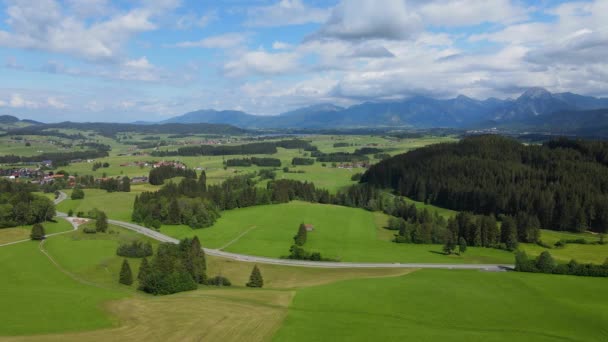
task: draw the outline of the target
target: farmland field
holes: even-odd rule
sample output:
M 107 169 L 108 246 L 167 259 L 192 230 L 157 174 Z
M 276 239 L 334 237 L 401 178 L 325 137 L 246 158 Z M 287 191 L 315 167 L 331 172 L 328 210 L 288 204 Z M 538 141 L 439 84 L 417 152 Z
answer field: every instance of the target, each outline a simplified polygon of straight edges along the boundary
M 405 276 L 393 278 L 353 280 L 298 290 L 290 309 L 287 318 L 272 341 L 294 341 L 337 340 L 360 341 L 378 340 L 389 341 L 579 341 L 605 341 L 608 337 L 608 313 L 605 309 L 608 303 L 603 291 L 608 282 L 604 279 L 587 279 L 576 277 L 512 273 L 494 273 L 471 271 L 421 270 Z
M 469 248 L 463 256 L 446 256 L 441 251 L 441 245 L 396 244 L 390 241 L 393 233 L 384 229 L 383 214 L 369 212 L 359 209 L 294 201 L 286 204 L 259 206 L 223 212 L 221 217 L 213 227 L 195 230 L 185 226 L 163 226 L 162 233 L 179 238 L 197 235 L 205 247 L 220 248 L 229 252 L 272 257 L 281 257 L 289 254 L 289 248 L 293 243 L 293 238 L 300 223 L 314 224 L 314 231 L 308 234 L 308 241 L 305 246 L 307 250 L 319 252 L 325 257 L 347 261 L 372 262 L 417 262 L 440 263 L 513 263 L 513 253 L 487 248 Z

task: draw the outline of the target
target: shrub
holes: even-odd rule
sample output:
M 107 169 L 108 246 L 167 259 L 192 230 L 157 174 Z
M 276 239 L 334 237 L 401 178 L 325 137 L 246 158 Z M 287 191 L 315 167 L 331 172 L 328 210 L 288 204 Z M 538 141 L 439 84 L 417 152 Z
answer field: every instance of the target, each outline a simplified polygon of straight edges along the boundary
M 80 188 L 79 187 L 75 187 L 72 192 L 71 197 L 72 200 L 84 199 L 85 195 L 84 191 Z
M 135 258 L 141 258 L 151 256 L 153 255 L 153 251 L 152 246 L 149 242 L 144 243 L 140 241 L 133 241 L 130 243 L 124 243 L 118 246 L 116 253 L 119 256 Z
M 95 227 L 88 226 L 83 229 L 83 230 L 84 233 L 89 234 L 96 234 L 97 232 L 97 231 Z
M 43 240 L 45 237 L 45 232 L 44 228 L 40 223 L 39 225 L 38 223 L 33 225 L 30 236 L 32 240 Z
M 208 279 L 207 281 L 207 285 L 218 286 L 231 286 L 231 283 L 229 279 L 225 277 L 219 275 Z

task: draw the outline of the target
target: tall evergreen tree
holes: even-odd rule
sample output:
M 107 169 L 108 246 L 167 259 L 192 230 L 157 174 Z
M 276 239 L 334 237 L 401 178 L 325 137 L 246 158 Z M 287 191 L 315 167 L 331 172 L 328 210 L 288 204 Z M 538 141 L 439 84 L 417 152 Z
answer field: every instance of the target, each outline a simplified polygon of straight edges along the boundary
M 510 250 L 515 250 L 517 247 L 517 229 L 515 221 L 511 216 L 505 216 L 502 221 L 501 230 L 501 242 L 505 244 L 506 248 Z
M 137 278 L 138 278 L 139 281 L 142 282 L 144 278 L 148 275 L 151 269 L 150 270 L 150 265 L 147 258 L 145 257 L 144 257 L 141 262 Z
M 43 240 L 45 237 L 45 230 L 43 226 L 41 224 L 37 223 L 33 225 L 30 236 L 32 240 Z
M 99 232 L 106 232 L 108 228 L 108 222 L 106 213 L 103 211 L 99 211 L 97 212 L 96 223 L 96 231 Z
M 133 281 L 133 278 L 131 269 L 127 259 L 123 259 L 123 261 L 120 273 L 119 279 L 119 283 L 126 285 L 132 285 Z
M 295 237 L 294 235 L 294 240 L 295 244 L 299 246 L 303 246 L 306 243 L 307 239 L 307 231 L 306 227 L 304 223 L 301 223 L 297 233 Z
M 168 220 L 169 224 L 180 224 L 181 222 L 181 216 L 179 204 L 177 200 L 173 199 L 170 204 L 169 206 L 168 213 Z
M 264 281 L 263 280 L 262 275 L 257 265 L 254 265 L 254 266 L 251 273 L 249 281 L 246 285 L 247 287 L 251 287 L 262 288 L 263 286 Z
M 463 254 L 465 253 L 467 249 L 467 245 L 466 240 L 462 237 L 460 237 L 459 242 L 459 254 Z
M 129 177 L 126 176 L 122 178 L 121 189 L 122 192 L 130 192 L 131 190 L 131 182 Z
M 199 190 L 201 193 L 205 193 L 207 190 L 207 180 L 206 173 L 203 169 L 198 179 L 198 186 Z

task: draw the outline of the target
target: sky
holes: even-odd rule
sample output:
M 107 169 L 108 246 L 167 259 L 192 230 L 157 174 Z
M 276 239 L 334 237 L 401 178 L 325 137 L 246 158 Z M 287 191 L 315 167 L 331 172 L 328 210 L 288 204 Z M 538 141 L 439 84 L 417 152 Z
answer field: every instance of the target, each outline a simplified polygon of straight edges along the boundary
M 460 94 L 479 99 L 517 97 L 526 87 L 543 87 L 553 92 L 571 91 L 580 94 L 603 97 L 608 96 L 608 0 L 583 1 L 455 0 L 146 0 L 0 0 L 0 113 L 47 122 L 74 121 L 157 121 L 198 109 L 241 110 L 252 114 L 272 115 L 310 105 L 325 103 L 347 106 L 367 101 L 401 100 L 415 95 L 449 99 Z

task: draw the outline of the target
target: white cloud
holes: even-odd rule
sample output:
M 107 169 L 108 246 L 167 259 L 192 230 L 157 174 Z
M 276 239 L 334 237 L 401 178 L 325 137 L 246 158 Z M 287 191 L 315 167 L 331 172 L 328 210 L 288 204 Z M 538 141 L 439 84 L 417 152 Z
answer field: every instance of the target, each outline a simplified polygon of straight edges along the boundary
M 219 35 L 215 36 L 211 36 L 198 41 L 187 41 L 178 43 L 174 45 L 175 47 L 186 48 L 198 48 L 223 49 L 227 49 L 239 46 L 244 44 L 247 40 L 249 35 L 245 33 L 226 33 Z
M 284 42 L 279 41 L 275 41 L 272 46 L 273 49 L 278 50 L 286 50 L 292 48 L 292 45 Z
M 15 108 L 30 108 L 28 109 L 38 108 L 39 106 L 36 102 L 25 99 L 21 94 L 15 93 L 13 95 L 12 93 L 8 104 L 9 106 Z
M 494 0 L 490 1 L 470 0 L 436 0 L 434 1 L 426 1 L 419 7 L 418 11 L 423 18 L 426 25 L 450 27 L 453 26 L 466 26 L 475 25 L 483 23 L 510 23 L 526 19 L 528 10 L 522 6 L 516 5 L 514 1 L 508 0 Z
M 334 38 L 348 40 L 387 39 L 408 39 L 418 34 L 423 28 L 422 21 L 419 15 L 411 10 L 404 0 L 383 0 L 381 6 L 376 0 L 352 0 L 343 1 L 333 9 L 331 15 L 317 33 L 313 34 L 310 38 Z
M 311 7 L 307 6 L 300 0 L 282 0 L 272 6 L 254 7 L 249 9 L 247 13 L 247 19 L 244 25 L 252 27 L 272 27 L 294 25 L 298 25 L 310 23 L 323 23 L 327 18 L 329 13 L 329 9 Z
M 11 31 L 0 31 L 0 46 L 15 48 L 42 50 L 72 55 L 91 60 L 115 60 L 122 54 L 124 46 L 133 36 L 139 33 L 153 30 L 158 27 L 151 20 L 177 5 L 176 0 L 168 0 L 151 2 L 142 7 L 115 14 L 104 20 L 95 20 L 91 22 L 79 17 L 70 15 L 66 9 L 59 3 L 53 0 L 41 0 L 33 2 L 28 0 L 11 0 L 7 9 L 8 18 L 6 22 Z
M 184 15 L 178 18 L 175 25 L 177 29 L 184 30 L 190 29 L 194 27 L 203 28 L 207 26 L 214 21 L 218 19 L 218 15 L 216 11 L 211 11 L 202 15 L 198 15 L 191 13 Z
M 243 54 L 237 58 L 224 64 L 224 72 L 227 77 L 237 77 L 246 76 L 251 74 L 272 75 L 282 74 L 296 70 L 298 66 L 298 55 L 294 53 L 269 53 L 262 50 L 257 51 L 250 51 Z
M 60 100 L 54 97 L 49 97 L 47 100 L 47 105 L 50 107 L 58 109 L 64 109 L 68 107 L 67 105 Z

